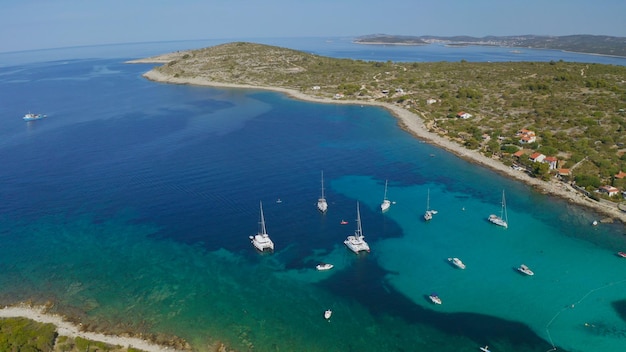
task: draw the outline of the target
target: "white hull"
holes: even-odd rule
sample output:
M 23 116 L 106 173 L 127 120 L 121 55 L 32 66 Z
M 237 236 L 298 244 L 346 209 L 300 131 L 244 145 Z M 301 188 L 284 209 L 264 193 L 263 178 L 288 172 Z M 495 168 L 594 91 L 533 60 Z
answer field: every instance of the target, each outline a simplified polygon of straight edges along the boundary
M 533 276 L 534 274 L 534 272 L 529 268 L 526 265 L 522 264 L 521 266 L 516 269 L 519 271 L 519 272 L 529 276 Z
M 492 223 L 496 225 L 501 226 L 505 228 L 508 228 L 508 223 L 504 220 L 498 216 L 494 214 L 491 214 L 488 218 L 488 220 Z
M 436 295 L 430 295 L 429 297 L 432 303 L 433 302 L 434 304 L 441 305 L 442 303 L 442 302 L 440 298 Z
M 270 250 L 273 251 L 274 249 L 274 244 L 267 234 L 257 234 L 254 236 L 250 236 L 251 240 L 251 242 L 257 250 L 261 251 L 262 252 L 266 250 Z
M 324 213 L 327 211 L 328 207 L 328 205 L 325 199 L 321 198 L 318 200 L 317 207 L 320 212 Z
M 448 258 L 448 261 L 452 264 L 461 269 L 465 269 L 466 267 L 466 266 L 460 259 L 455 257 L 456 258 Z
M 333 268 L 335 266 L 332 264 L 325 263 L 323 264 L 319 264 L 316 266 L 316 270 L 321 271 L 329 270 Z
M 357 228 L 355 231 L 354 235 L 348 236 L 344 242 L 345 245 L 356 254 L 363 251 L 369 252 L 370 248 L 368 244 L 364 241 L 364 237 L 362 233 L 362 227 L 361 223 L 360 214 L 359 204 L 357 201 Z
M 324 317 L 327 321 L 328 320 L 331 318 L 332 314 L 332 310 L 329 309 L 324 312 Z
M 344 243 L 347 247 L 355 253 L 358 254 L 358 253 L 363 251 L 370 252 L 370 248 L 368 244 L 360 237 L 354 236 L 348 236 Z
M 24 115 L 23 119 L 26 121 L 31 121 L 45 118 L 47 115 L 42 114 L 38 114 L 28 113 Z

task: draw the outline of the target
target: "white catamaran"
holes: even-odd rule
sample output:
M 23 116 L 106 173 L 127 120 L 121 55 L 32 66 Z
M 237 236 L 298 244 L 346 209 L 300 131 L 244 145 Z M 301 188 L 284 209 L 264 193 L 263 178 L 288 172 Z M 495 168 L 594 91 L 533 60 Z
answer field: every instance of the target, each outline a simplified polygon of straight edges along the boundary
M 344 244 L 352 251 L 357 254 L 362 251 L 370 252 L 370 248 L 368 244 L 364 241 L 363 237 L 361 222 L 359 204 L 357 201 L 357 228 L 355 231 L 354 235 L 349 235 L 345 241 L 344 239 Z
M 273 251 L 274 249 L 274 244 L 267 233 L 265 223 L 262 205 L 262 202 L 260 202 L 260 225 L 259 223 L 260 228 L 258 233 L 253 236 L 249 236 L 250 239 L 255 248 L 262 252 L 266 249 Z
M 321 173 L 321 196 L 318 200 L 317 205 L 318 210 L 323 213 L 327 212 L 328 205 L 324 195 L 324 185 L 323 170 Z
M 502 196 L 501 208 L 501 212 L 500 216 L 498 216 L 494 214 L 489 215 L 488 220 L 494 224 L 506 228 L 508 228 L 508 219 L 506 209 L 505 194 L 503 189 Z

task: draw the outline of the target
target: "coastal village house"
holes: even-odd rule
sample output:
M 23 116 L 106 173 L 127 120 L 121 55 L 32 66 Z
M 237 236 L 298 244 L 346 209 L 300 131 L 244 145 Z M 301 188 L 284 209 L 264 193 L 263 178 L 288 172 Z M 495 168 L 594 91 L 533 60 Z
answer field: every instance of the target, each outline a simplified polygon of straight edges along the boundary
M 516 134 L 516 136 L 520 138 L 519 141 L 522 144 L 528 144 L 536 142 L 536 136 L 534 131 L 529 130 L 525 129 L 520 129 Z
M 620 192 L 618 188 L 609 185 L 605 185 L 605 186 L 600 187 L 599 191 L 602 193 L 606 193 L 609 197 L 612 197 L 619 194 Z
M 562 177 L 571 177 L 571 170 L 568 168 L 561 168 L 557 170 L 557 176 Z
M 547 156 L 549 157 L 545 157 L 544 162 L 548 163 L 549 165 L 549 170 L 553 170 L 557 169 L 558 160 L 556 157 L 552 156 Z
M 545 162 L 543 161 L 547 158 L 546 157 L 544 154 L 537 152 L 536 152 L 532 154 L 531 155 L 529 158 L 531 161 L 536 162 Z
M 472 117 L 472 115 L 466 112 L 462 111 L 460 112 L 458 112 L 456 116 L 457 118 L 468 119 Z

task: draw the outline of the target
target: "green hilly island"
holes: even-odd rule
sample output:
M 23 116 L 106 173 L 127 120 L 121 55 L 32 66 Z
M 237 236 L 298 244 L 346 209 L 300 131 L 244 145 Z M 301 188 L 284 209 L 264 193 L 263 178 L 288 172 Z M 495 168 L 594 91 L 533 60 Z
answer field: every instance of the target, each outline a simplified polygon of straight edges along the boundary
M 563 176 L 590 190 L 609 184 L 625 190 L 626 178 L 614 177 L 626 168 L 626 135 L 626 67 L 591 63 L 553 62 L 437 62 L 427 63 L 385 62 L 330 58 L 279 47 L 243 42 L 235 42 L 197 50 L 177 53 L 161 60 L 164 64 L 154 69 L 161 75 L 188 81 L 199 80 L 208 82 L 294 90 L 311 97 L 328 98 L 345 101 L 391 103 L 423 116 L 429 130 L 485 155 L 499 159 L 506 164 L 522 166 L 534 176 L 546 179 L 556 174 L 558 169 L 569 169 L 569 173 Z M 551 169 L 544 163 L 533 163 L 528 157 L 534 153 L 539 153 L 558 160 L 557 168 Z M 532 131 L 537 137 L 523 142 L 519 134 L 522 130 Z

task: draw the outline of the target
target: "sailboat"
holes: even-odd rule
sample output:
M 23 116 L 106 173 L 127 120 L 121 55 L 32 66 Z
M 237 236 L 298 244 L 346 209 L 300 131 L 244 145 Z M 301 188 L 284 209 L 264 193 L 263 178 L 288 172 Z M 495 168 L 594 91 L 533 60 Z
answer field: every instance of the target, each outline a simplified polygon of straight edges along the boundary
M 438 214 L 436 210 L 431 210 L 429 206 L 429 190 L 428 188 L 427 201 L 427 205 L 426 210 L 423 217 L 424 217 L 424 220 L 427 221 L 431 220 L 434 214 Z
M 383 201 L 381 204 L 381 208 L 382 212 L 384 212 L 388 210 L 391 204 L 391 203 L 387 198 L 387 190 L 388 180 L 386 180 L 385 185 L 385 189 Z
M 348 236 L 346 240 L 344 240 L 344 244 L 352 251 L 357 254 L 362 251 L 370 251 L 369 245 L 365 242 L 363 238 L 364 238 L 362 230 L 361 220 L 360 213 L 359 204 L 357 201 L 357 228 L 355 231 L 354 235 Z
M 258 233 L 253 236 L 249 236 L 250 239 L 255 248 L 262 252 L 266 249 L 274 250 L 274 244 L 267 233 L 265 223 L 262 205 L 262 202 L 260 202 L 260 228 Z
M 317 205 L 318 210 L 323 213 L 327 212 L 328 205 L 324 195 L 324 185 L 323 170 L 321 173 L 321 196 L 318 200 Z
M 508 219 L 506 209 L 505 194 L 503 189 L 502 196 L 501 208 L 501 212 L 500 216 L 498 216 L 494 214 L 489 215 L 488 220 L 494 224 L 506 228 L 508 228 Z

